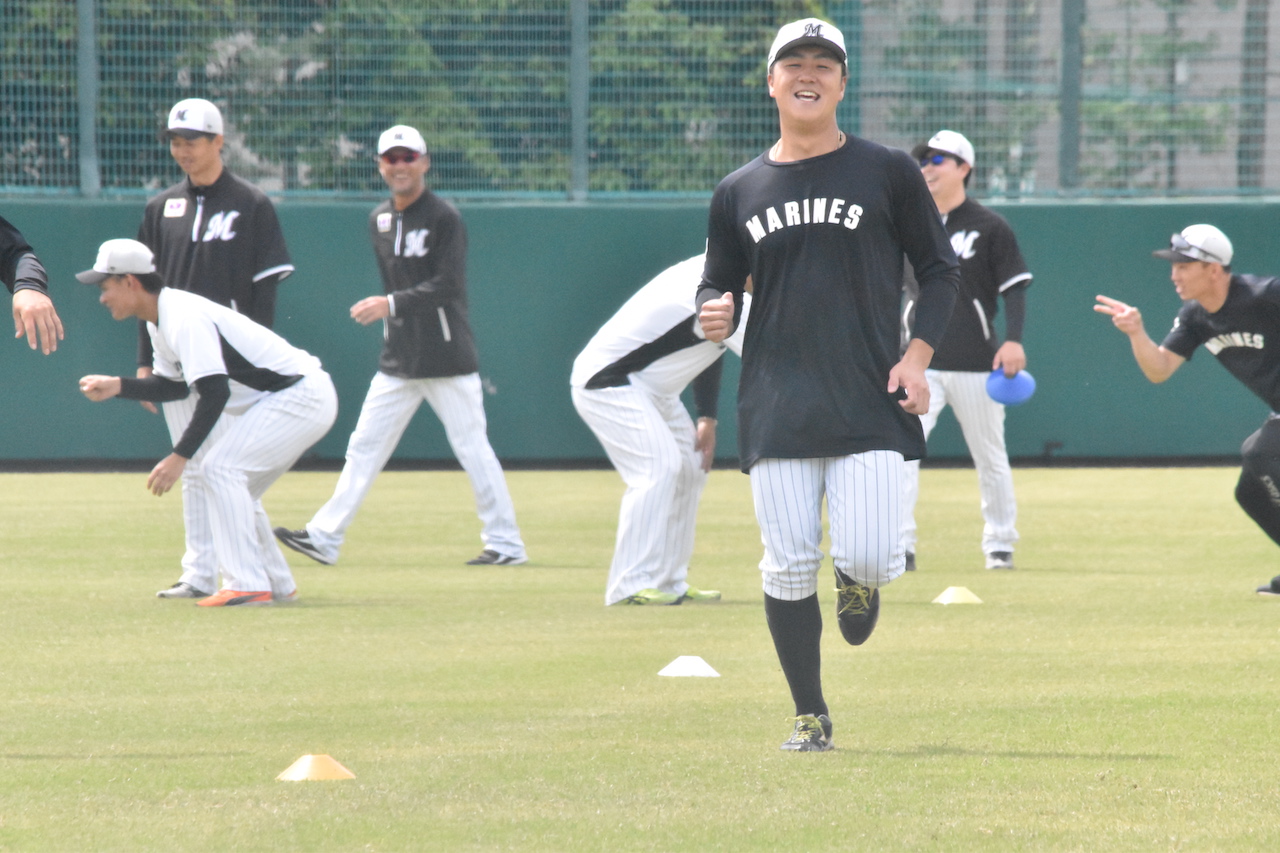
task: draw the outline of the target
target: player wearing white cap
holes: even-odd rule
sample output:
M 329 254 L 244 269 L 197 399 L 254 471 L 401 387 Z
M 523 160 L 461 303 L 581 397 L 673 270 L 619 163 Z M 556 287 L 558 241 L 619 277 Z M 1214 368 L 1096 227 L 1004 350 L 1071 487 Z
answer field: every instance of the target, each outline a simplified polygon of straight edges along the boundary
M 605 604 L 673 605 L 686 601 L 719 600 L 720 592 L 689 587 L 686 577 L 694 547 L 697 506 L 714 458 L 722 357 L 727 348 L 740 355 L 750 296 L 744 296 L 743 319 L 734 335 L 720 343 L 707 342 L 695 320 L 694 298 L 706 258 L 702 254 L 669 267 L 641 288 L 601 327 L 574 361 L 569 383 L 575 408 L 597 437 L 627 486 L 620 509 L 615 548 L 606 587 Z M 679 395 L 691 384 L 698 417 L 695 425 Z
M 1243 467 L 1234 492 L 1238 504 L 1273 541 L 1280 545 L 1280 501 L 1276 484 L 1280 483 L 1280 278 L 1232 273 L 1233 247 L 1226 235 L 1212 224 L 1195 224 L 1172 236 L 1169 248 L 1152 253 L 1172 263 L 1171 280 L 1183 304 L 1171 329 L 1159 346 L 1146 334 L 1140 310 L 1116 299 L 1099 295 L 1094 310 L 1110 316 L 1116 328 L 1128 336 L 1135 359 L 1144 375 L 1155 384 L 1165 382 L 1203 345 L 1223 367 L 1272 409 L 1263 426 L 1247 438 L 1242 446 Z M 1280 575 L 1257 589 L 1258 594 L 1280 596 Z
M 768 87 L 779 114 L 780 139 L 770 150 L 722 180 L 711 199 L 706 266 L 698 296 L 701 325 L 708 339 L 720 342 L 734 331 L 746 279 L 753 281 L 752 314 L 745 333 L 738 402 L 740 465 L 750 475 L 755 509 L 766 549 L 761 564 L 766 619 L 796 708 L 795 727 L 783 750 L 824 751 L 832 748 L 832 726 L 822 689 L 820 650 L 822 619 L 816 588 L 822 556 L 822 501 L 826 498 L 837 587 L 837 617 L 844 639 L 855 646 L 866 641 L 875 627 L 880 605 L 879 590 L 905 571 L 899 532 L 904 460 L 923 456 L 925 445 L 918 415 L 928 410 L 929 392 L 925 372 L 955 301 L 959 266 L 917 165 L 906 154 L 842 133 L 835 117 L 848 77 L 844 40 L 838 29 L 815 18 L 783 25 L 769 53 Z M 920 289 L 915 336 L 899 357 L 899 326 L 904 254 L 913 265 Z
M 379 172 L 391 191 L 391 198 L 373 210 L 370 219 L 370 232 L 385 293 L 363 298 L 350 308 L 350 317 L 361 325 L 383 322 L 384 343 L 379 364 L 348 445 L 344 466 L 334 493 L 303 529 L 276 528 L 275 534 L 286 546 L 324 564 L 335 564 L 347 530 L 374 481 L 390 457 L 413 415 L 425 399 L 440 420 L 453 451 L 470 479 L 481 524 L 482 551 L 469 565 L 516 565 L 528 560 L 502 469 L 488 439 L 476 347 L 467 315 L 465 227 L 457 209 L 425 186 L 431 160 L 420 132 L 400 124 L 383 132 L 378 140 Z
M 58 341 L 63 340 L 64 330 L 47 290 L 47 274 L 37 255 L 19 230 L 0 216 L 0 279 L 12 295 L 12 306 L 16 338 L 26 337 L 31 350 L 40 348 L 45 355 L 57 350 Z
M 960 264 L 961 277 L 958 301 L 926 375 L 930 388 L 930 407 L 921 419 L 926 441 L 948 404 L 960 424 L 978 475 L 984 525 L 981 543 L 987 569 L 1013 569 L 1017 506 L 1004 432 L 1005 407 L 988 396 L 986 382 L 992 370 L 1002 369 L 1006 376 L 1013 376 L 1028 363 L 1021 340 L 1025 316 L 1026 292 L 1032 278 L 1007 220 L 967 196 L 967 188 L 976 161 L 973 145 L 957 131 L 942 130 L 913 149 Z M 914 570 L 917 530 L 914 514 L 919 484 L 919 461 L 909 461 L 904 482 L 902 537 L 908 571 Z M 908 296 L 903 318 L 908 338 L 914 317 L 914 278 L 908 277 Z M 1005 335 L 1002 343 L 994 326 L 1001 298 L 1005 307 Z
M 166 131 L 171 155 L 186 177 L 148 201 L 137 238 L 154 252 L 158 271 L 167 287 L 193 292 L 240 312 L 268 328 L 273 325 L 277 285 L 294 270 L 273 205 L 261 190 L 235 175 L 222 164 L 224 122 L 219 109 L 207 99 L 191 98 L 176 102 L 169 112 Z M 210 508 L 202 504 L 201 466 L 195 459 L 183 471 L 183 507 L 186 538 L 180 581 L 156 594 L 162 598 L 201 598 L 217 588 L 218 567 L 214 559 Z M 184 399 L 163 403 L 163 412 L 172 440 L 176 442 L 187 428 L 199 399 L 195 392 Z M 139 330 L 138 378 L 147 377 L 152 369 L 151 339 L 142 323 Z
M 150 250 L 138 241 L 119 239 L 102 243 L 94 267 L 76 275 L 79 281 L 100 287 L 100 301 L 118 321 L 134 317 L 145 322 L 154 347 L 154 373 L 141 379 L 90 374 L 80 379 L 80 391 L 95 402 L 115 397 L 160 402 L 183 398 L 198 391 L 194 414 L 170 453 L 152 469 L 146 484 L 155 495 L 165 494 L 182 476 L 186 467 L 197 460 L 202 470 L 199 485 L 203 505 L 209 507 L 214 554 L 226 583 L 221 590 L 196 602 L 205 607 L 269 604 L 296 600 L 298 591 L 260 503 L 261 496 L 300 456 L 326 433 L 336 419 L 337 399 L 333 384 L 317 359 L 239 313 L 196 294 L 165 287 Z

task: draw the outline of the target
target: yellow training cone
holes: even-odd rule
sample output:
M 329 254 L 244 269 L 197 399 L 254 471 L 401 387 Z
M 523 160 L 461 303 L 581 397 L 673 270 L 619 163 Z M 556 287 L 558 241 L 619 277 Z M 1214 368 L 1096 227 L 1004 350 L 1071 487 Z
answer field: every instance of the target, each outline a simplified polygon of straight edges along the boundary
M 933 603 L 945 604 L 965 603 L 978 604 L 983 602 L 978 597 L 965 587 L 952 586 L 947 588 L 946 590 L 933 600 Z
M 319 755 L 304 755 L 296 761 L 276 778 L 280 781 L 311 781 L 348 779 L 355 778 L 354 774 L 337 761 L 327 754 Z

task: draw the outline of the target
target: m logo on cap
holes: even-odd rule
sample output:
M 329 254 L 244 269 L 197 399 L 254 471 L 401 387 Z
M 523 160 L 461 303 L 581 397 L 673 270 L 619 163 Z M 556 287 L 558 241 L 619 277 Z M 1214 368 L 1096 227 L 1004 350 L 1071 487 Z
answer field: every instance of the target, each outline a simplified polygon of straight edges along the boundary
M 822 38 L 821 30 L 823 25 L 820 23 L 805 24 L 804 37 Z
M 187 121 L 187 109 L 179 110 L 175 115 L 177 120 L 180 121 Z

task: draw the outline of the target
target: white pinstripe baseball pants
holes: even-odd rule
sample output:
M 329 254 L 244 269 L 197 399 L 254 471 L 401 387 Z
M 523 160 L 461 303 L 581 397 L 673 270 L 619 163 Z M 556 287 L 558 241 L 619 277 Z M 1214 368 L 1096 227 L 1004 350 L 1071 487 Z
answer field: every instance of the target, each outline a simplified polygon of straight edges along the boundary
M 1019 537 L 1015 527 L 1017 510 L 1011 469 L 1006 448 L 1004 431 L 1005 407 L 991 399 L 986 390 L 987 372 L 926 370 L 930 390 L 930 410 L 920 418 L 926 438 L 930 435 L 945 407 L 950 404 L 960 425 L 978 476 L 984 525 L 981 544 L 984 553 L 1012 552 Z M 902 541 L 904 550 L 914 552 L 917 540 L 917 530 L 914 513 L 919 487 L 919 461 L 908 462 L 904 485 Z
M 905 572 L 905 558 L 898 533 L 902 522 L 899 511 L 905 460 L 896 451 L 872 451 L 842 457 L 787 459 L 767 458 L 755 463 L 750 472 L 753 500 L 765 550 L 760 566 L 765 594 L 784 601 L 797 601 L 816 594 L 819 568 L 822 560 L 822 501 L 826 498 L 830 525 L 831 553 L 835 567 L 846 577 L 872 588 L 884 586 Z
M 201 481 L 218 559 L 226 588 L 244 591 L 270 591 L 276 596 L 284 596 L 296 589 L 288 565 L 275 540 L 260 499 L 267 489 L 331 428 L 337 415 L 337 395 L 329 375 L 322 371 L 305 377 L 285 390 L 266 395 L 246 411 L 232 420 L 223 434 L 211 444 L 203 460 Z
M 590 390 L 571 388 L 575 408 L 597 437 L 627 487 L 621 503 L 614 553 L 606 586 L 605 605 L 612 605 L 646 588 L 682 595 L 689 588 L 686 579 L 694 545 L 697 507 L 707 476 L 695 447 L 697 429 L 679 396 L 654 394 L 635 385 Z
M 501 466 L 489 442 L 479 373 L 448 377 L 409 379 L 394 377 L 379 371 L 374 375 L 355 428 L 349 440 L 344 466 L 334 493 L 305 526 L 311 540 L 325 556 L 335 562 L 348 529 L 379 472 L 383 469 L 416 411 L 425 399 L 442 423 L 453 452 L 470 479 L 480 523 L 483 547 L 517 559 L 527 556 L 516 521 L 514 508 Z
M 184 467 L 181 484 L 184 523 L 185 551 L 182 561 L 183 572 L 180 581 L 206 593 L 212 593 L 218 589 L 219 569 L 207 500 L 207 494 L 202 478 L 201 466 L 209 448 L 223 436 L 236 416 L 223 413 L 205 441 Z M 199 395 L 194 388 L 185 399 L 163 403 L 161 408 L 173 445 L 180 440 L 192 418 Z

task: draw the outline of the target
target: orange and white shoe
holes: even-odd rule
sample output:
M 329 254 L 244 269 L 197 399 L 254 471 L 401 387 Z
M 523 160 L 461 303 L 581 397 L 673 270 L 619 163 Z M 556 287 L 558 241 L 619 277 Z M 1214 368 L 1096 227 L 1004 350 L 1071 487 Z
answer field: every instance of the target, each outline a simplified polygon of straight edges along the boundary
M 197 606 L 208 607 L 239 606 L 256 606 L 271 605 L 273 601 L 271 591 L 239 591 L 225 588 L 214 594 L 197 602 Z

